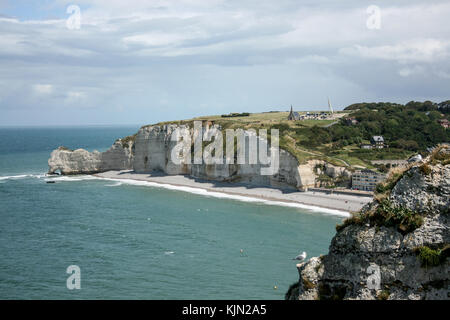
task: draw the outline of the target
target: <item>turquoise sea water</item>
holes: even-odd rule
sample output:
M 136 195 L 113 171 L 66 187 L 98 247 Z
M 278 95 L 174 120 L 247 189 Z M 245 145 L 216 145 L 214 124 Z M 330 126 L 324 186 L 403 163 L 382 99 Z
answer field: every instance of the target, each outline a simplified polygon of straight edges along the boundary
M 47 160 L 51 151 L 60 145 L 75 148 L 106 150 L 116 139 L 136 132 L 138 127 L 86 127 L 82 128 L 0 128 L 0 299 L 282 299 L 290 284 L 299 278 L 292 258 L 302 250 L 313 256 L 326 253 L 336 225 L 343 217 L 302 209 L 202 196 L 181 191 L 100 180 L 87 176 L 64 178 L 53 184 L 46 184 Z M 81 290 L 68 290 L 66 285 L 68 265 L 78 265 L 81 270 Z

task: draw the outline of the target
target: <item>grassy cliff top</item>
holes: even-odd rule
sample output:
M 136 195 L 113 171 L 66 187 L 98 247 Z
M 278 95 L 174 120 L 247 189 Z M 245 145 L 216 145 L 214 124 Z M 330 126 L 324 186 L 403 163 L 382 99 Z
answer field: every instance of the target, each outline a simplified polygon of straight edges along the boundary
M 297 157 L 301 164 L 311 159 L 321 159 L 335 165 L 357 168 L 364 168 L 386 170 L 381 164 L 371 164 L 375 160 L 403 160 L 416 153 L 426 153 L 427 148 L 437 144 L 450 141 L 450 130 L 444 128 L 439 122 L 444 119 L 450 119 L 450 105 L 449 101 L 438 104 L 428 101 L 423 102 L 410 102 L 405 105 L 394 103 L 361 103 L 352 105 L 341 111 L 335 112 L 331 118 L 317 120 L 313 119 L 294 121 L 287 120 L 289 112 L 274 111 L 270 112 L 204 116 L 191 119 L 157 123 L 157 125 L 172 124 L 186 124 L 192 126 L 194 120 L 212 121 L 225 129 L 280 129 L 280 147 Z M 372 136 L 382 135 L 389 148 L 368 150 L 361 148 L 361 144 L 368 144 Z M 299 115 L 304 115 L 307 111 L 300 111 Z M 320 113 L 320 111 L 310 111 L 310 113 Z M 350 118 L 354 121 L 345 121 Z
M 248 113 L 248 116 L 235 116 L 231 117 L 228 115 L 219 115 L 203 116 L 190 119 L 169 121 L 157 123 L 157 125 L 172 124 L 186 124 L 191 123 L 196 120 L 201 121 L 213 121 L 219 124 L 223 124 L 227 126 L 231 125 L 233 126 L 244 125 L 242 126 L 250 125 L 254 123 L 263 124 L 273 124 L 284 123 L 289 124 L 294 122 L 287 120 L 289 112 L 279 111 L 270 111 L 272 112 L 252 113 Z M 302 126 L 313 126 L 315 125 L 322 126 L 328 125 L 336 120 L 302 120 Z M 341 117 L 349 114 L 349 112 L 340 111 L 335 113 L 336 117 Z M 307 111 L 297 112 L 301 115 L 306 115 Z M 310 111 L 311 114 L 319 111 Z
M 246 130 L 251 129 L 268 129 L 268 134 L 270 134 L 270 129 L 280 129 L 280 147 L 294 155 L 298 159 L 300 163 L 305 163 L 309 160 L 314 159 L 319 159 L 324 160 L 338 166 L 348 166 L 349 163 L 343 160 L 329 156 L 325 153 L 318 150 L 314 150 L 308 147 L 303 147 L 297 144 L 299 136 L 296 133 L 304 129 L 308 130 L 313 127 L 327 127 L 332 125 L 338 123 L 340 118 L 347 116 L 349 112 L 340 111 L 335 112 L 332 119 L 319 120 L 309 119 L 297 121 L 291 121 L 287 120 L 289 112 L 277 111 L 271 111 L 273 112 L 251 113 L 247 116 L 242 116 L 224 117 L 221 115 L 203 116 L 185 120 L 177 120 L 157 123 L 156 125 L 176 124 L 193 126 L 193 121 L 211 121 L 225 129 L 242 129 Z M 355 159 L 355 163 L 365 166 L 363 162 Z M 306 115 L 307 111 L 300 111 L 299 115 Z M 308 140 L 308 136 L 303 136 L 302 140 Z M 321 111 L 310 111 L 310 113 L 316 113 Z

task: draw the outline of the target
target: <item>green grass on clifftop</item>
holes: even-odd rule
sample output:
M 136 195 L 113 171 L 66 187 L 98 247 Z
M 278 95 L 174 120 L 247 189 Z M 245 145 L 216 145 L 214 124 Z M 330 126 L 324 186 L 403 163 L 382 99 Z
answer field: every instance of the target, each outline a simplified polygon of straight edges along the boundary
M 285 111 L 277 111 L 258 113 L 239 112 L 230 114 L 225 117 L 221 115 L 204 116 L 192 119 L 163 122 L 157 125 L 170 124 L 187 124 L 192 126 L 194 120 L 210 121 L 220 125 L 225 129 L 269 129 L 280 129 L 280 147 L 294 155 L 300 163 L 304 163 L 311 159 L 321 159 L 338 166 L 375 168 L 370 161 L 375 160 L 401 160 L 419 152 L 424 153 L 427 148 L 443 142 L 450 141 L 450 130 L 446 130 L 438 122 L 450 118 L 449 102 L 435 103 L 427 101 L 424 102 L 410 102 L 405 105 L 390 103 L 361 103 L 352 105 L 334 114 L 334 119 L 289 121 L 287 119 L 289 112 Z M 373 135 L 382 135 L 389 148 L 368 150 L 359 148 L 361 144 L 369 142 Z M 357 121 L 353 123 L 344 120 L 350 117 Z M 304 114 L 307 112 L 298 112 Z

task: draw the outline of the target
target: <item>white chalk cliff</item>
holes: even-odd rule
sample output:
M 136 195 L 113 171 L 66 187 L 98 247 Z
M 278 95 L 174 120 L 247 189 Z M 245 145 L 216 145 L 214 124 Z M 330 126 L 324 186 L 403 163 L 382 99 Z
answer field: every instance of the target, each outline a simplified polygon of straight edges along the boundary
M 183 174 L 207 180 L 238 182 L 243 182 L 256 185 L 278 187 L 288 187 L 303 190 L 316 186 L 316 175 L 313 168 L 319 163 L 325 165 L 327 169 L 333 176 L 339 173 L 345 172 L 344 168 L 331 166 L 319 160 L 312 160 L 305 164 L 299 164 L 298 160 L 288 152 L 281 149 L 279 156 L 279 171 L 272 175 L 261 175 L 261 169 L 266 166 L 258 164 L 197 164 L 185 163 L 177 164 L 171 161 L 171 151 L 177 142 L 171 140 L 172 134 L 177 128 L 186 129 L 193 135 L 193 129 L 183 125 L 168 124 L 164 125 L 143 126 L 135 136 L 117 140 L 110 149 L 104 152 L 95 151 L 91 152 L 82 149 L 72 150 L 62 147 L 53 151 L 48 162 L 50 173 L 60 172 L 65 175 L 78 174 L 89 174 L 111 170 L 122 170 L 129 169 L 139 173 L 158 171 L 171 175 Z M 249 156 L 247 148 L 245 152 L 246 160 Z

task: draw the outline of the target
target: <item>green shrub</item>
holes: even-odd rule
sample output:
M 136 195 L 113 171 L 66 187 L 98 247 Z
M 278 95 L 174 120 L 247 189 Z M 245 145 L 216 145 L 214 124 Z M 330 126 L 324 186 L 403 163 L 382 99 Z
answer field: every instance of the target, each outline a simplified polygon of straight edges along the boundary
M 392 189 L 391 185 L 386 184 L 382 183 L 378 183 L 376 186 L 375 191 L 375 193 L 379 194 L 383 194 Z
M 123 148 L 128 148 L 129 146 L 134 144 L 136 137 L 137 134 L 133 134 L 135 135 L 128 136 L 120 139 L 121 143 Z
M 347 219 L 340 225 L 336 225 L 336 231 L 340 231 L 350 225 L 362 225 L 367 223 L 371 226 L 381 227 L 382 226 L 395 228 L 404 235 L 420 227 L 423 223 L 423 217 L 418 213 L 404 207 L 399 206 L 395 206 L 387 199 L 382 199 L 376 209 L 365 213 L 354 213 L 351 217 Z
M 450 161 L 450 154 L 449 149 L 444 147 L 445 146 L 440 146 L 434 149 L 430 157 L 430 162 L 434 165 L 438 163 L 441 163 L 445 165 L 449 163 Z
M 278 129 L 280 132 L 280 134 L 286 131 L 289 131 L 291 129 L 289 125 L 285 123 L 277 123 L 279 124 L 275 124 L 270 128 L 273 129 Z
M 346 227 L 350 225 L 361 225 L 367 220 L 365 215 L 364 215 L 360 213 L 352 213 L 352 215 L 351 217 L 344 220 L 342 224 L 339 224 L 335 227 L 337 232 L 341 231 L 342 230 Z
M 385 199 L 380 202 L 380 203 L 376 210 L 375 214 L 370 217 L 371 222 L 376 225 L 390 227 L 395 227 L 401 234 L 406 234 L 420 227 L 423 223 L 423 217 L 419 214 L 407 208 L 402 207 L 398 206 L 393 206 L 389 200 Z
M 398 181 L 402 178 L 405 173 L 407 169 L 408 168 L 395 168 L 390 170 L 390 172 L 386 180 L 376 185 L 375 192 L 377 194 L 384 194 L 388 195 L 393 188 L 394 188 Z
M 449 256 L 450 247 L 449 243 L 441 249 L 433 249 L 427 246 L 421 246 L 414 249 L 414 251 L 418 257 L 421 263 L 421 266 L 425 268 L 437 266 L 444 263 L 447 257 Z
M 427 164 L 425 163 L 423 164 L 422 164 L 419 168 L 422 173 L 426 175 L 430 175 L 432 171 L 431 167 Z

